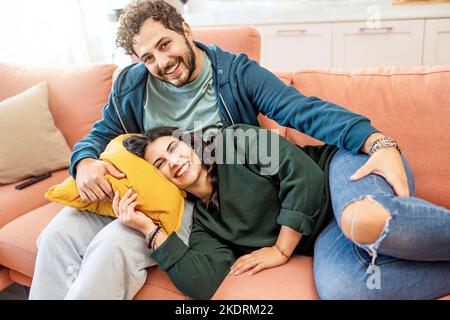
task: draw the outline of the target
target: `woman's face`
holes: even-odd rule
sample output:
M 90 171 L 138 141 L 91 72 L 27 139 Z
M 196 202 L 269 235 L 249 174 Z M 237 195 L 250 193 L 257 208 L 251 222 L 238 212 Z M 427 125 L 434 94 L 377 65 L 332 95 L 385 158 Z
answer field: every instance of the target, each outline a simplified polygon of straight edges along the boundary
M 172 136 L 163 136 L 148 144 L 145 155 L 145 160 L 152 164 L 167 178 L 179 188 L 188 191 L 189 187 L 193 185 L 199 178 L 204 169 L 198 157 L 193 148 L 192 148 L 185 143 Z

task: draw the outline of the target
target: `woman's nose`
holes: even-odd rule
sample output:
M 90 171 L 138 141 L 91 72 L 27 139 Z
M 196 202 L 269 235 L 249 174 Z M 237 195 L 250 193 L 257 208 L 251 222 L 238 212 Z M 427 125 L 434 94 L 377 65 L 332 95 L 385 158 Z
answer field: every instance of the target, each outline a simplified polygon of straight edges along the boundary
M 177 166 L 181 165 L 181 158 L 179 156 L 175 155 L 171 155 L 168 159 L 169 164 L 171 168 L 175 167 L 179 167 Z

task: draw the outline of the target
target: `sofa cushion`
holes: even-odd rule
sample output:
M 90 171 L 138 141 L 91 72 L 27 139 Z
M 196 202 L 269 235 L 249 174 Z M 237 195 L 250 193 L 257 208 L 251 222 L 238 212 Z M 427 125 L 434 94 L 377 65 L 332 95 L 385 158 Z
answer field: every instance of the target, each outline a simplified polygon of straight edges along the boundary
M 314 283 L 313 270 L 313 261 L 311 257 L 301 256 L 293 256 L 288 263 L 280 267 L 266 270 L 252 276 L 241 275 L 237 276 L 228 276 L 211 299 L 215 300 L 268 300 L 273 299 L 290 300 L 319 299 Z M 151 299 L 156 297 L 164 299 L 189 299 L 178 290 L 171 281 L 167 274 L 156 267 L 152 267 L 149 272 L 146 283 L 136 296 L 135 299 Z
M 9 270 L 6 268 L 2 266 L 0 266 L 0 291 L 6 288 L 13 283 L 12 282 L 12 281 L 9 274 Z
M 37 239 L 42 230 L 46 227 L 51 220 L 64 206 L 54 203 L 50 203 L 29 212 L 14 220 L 0 229 L 0 264 L 25 275 L 29 277 L 33 275 L 37 249 L 36 244 Z
M 347 71 L 316 69 L 304 69 L 296 72 L 293 78 L 293 86 L 306 95 L 312 95 L 338 104 L 370 118 L 373 125 L 387 135 L 394 137 L 400 144 L 404 153 L 411 165 L 416 178 L 417 196 L 446 207 L 450 209 L 450 179 L 448 179 L 448 168 L 450 156 L 450 137 L 448 128 L 450 119 L 450 66 L 438 66 L 434 67 L 386 68 Z
M 43 81 L 47 81 L 49 93 L 49 107 L 55 121 L 56 126 L 60 129 L 65 137 L 68 144 L 71 147 L 91 130 L 93 123 L 101 118 L 101 112 L 103 107 L 106 103 L 110 91 L 112 75 L 117 66 L 109 64 L 92 65 L 83 67 L 65 68 L 38 68 L 0 63 L 0 101 L 15 95 L 36 84 Z
M 21 215 L 41 206 L 49 202 L 44 197 L 45 191 L 51 186 L 59 183 L 69 176 L 68 170 L 61 170 L 59 171 L 52 172 L 52 176 L 28 187 L 21 190 L 16 190 L 14 186 L 24 181 L 22 181 L 12 184 L 4 185 L 0 185 L 0 228 Z
M 48 106 L 48 92 L 46 82 L 41 82 L 19 94 L 0 102 L 0 155 L 0 184 L 16 183 L 18 180 L 69 167 L 71 151 L 60 130 L 56 127 Z
M 314 283 L 313 268 L 313 261 L 312 257 L 293 255 L 287 264 L 279 267 L 265 270 L 252 276 L 248 276 L 244 274 L 237 276 L 228 276 L 214 295 L 212 299 L 227 300 L 233 299 L 240 300 L 248 299 L 255 300 L 312 300 L 319 299 Z

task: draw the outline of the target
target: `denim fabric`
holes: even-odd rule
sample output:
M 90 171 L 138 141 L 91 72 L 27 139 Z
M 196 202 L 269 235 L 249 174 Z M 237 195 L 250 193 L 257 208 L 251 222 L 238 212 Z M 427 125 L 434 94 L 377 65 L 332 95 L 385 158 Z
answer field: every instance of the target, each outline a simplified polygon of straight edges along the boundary
M 340 149 L 332 159 L 330 166 L 330 190 L 335 218 L 320 235 L 315 244 L 314 271 L 317 289 L 321 298 L 328 299 L 434 299 L 450 293 L 450 210 L 415 197 L 415 187 L 413 175 L 407 160 L 403 157 L 403 161 L 407 174 L 411 197 L 397 197 L 391 187 L 382 176 L 372 174 L 358 181 L 351 181 L 350 176 L 367 161 L 368 155 L 356 154 Z M 357 244 L 346 238 L 339 225 L 342 210 L 351 203 L 368 197 L 389 211 L 392 217 L 386 224 L 378 239 L 372 244 Z

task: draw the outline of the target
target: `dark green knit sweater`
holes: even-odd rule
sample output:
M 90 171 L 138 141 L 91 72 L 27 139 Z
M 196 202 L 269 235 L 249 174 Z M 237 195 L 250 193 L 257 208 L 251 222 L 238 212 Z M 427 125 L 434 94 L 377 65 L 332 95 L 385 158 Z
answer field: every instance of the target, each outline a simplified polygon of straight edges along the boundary
M 228 126 L 216 140 L 218 149 L 224 151 L 216 153 L 218 182 L 217 188 L 220 211 L 215 213 L 209 212 L 199 200 L 195 202 L 193 227 L 188 248 L 174 232 L 167 239 L 151 256 L 163 270 L 167 271 L 174 284 L 185 294 L 198 299 L 208 299 L 214 294 L 228 272 L 233 262 L 241 255 L 260 248 L 275 245 L 282 224 L 304 233 L 295 253 L 312 255 L 315 240 L 332 216 L 328 184 L 328 165 L 337 148 L 330 146 L 300 148 L 283 138 L 270 131 L 248 125 Z M 229 164 L 224 163 L 231 151 L 238 155 Z M 243 133 L 246 138 L 242 139 L 237 132 Z M 267 153 L 272 147 L 275 152 Z

